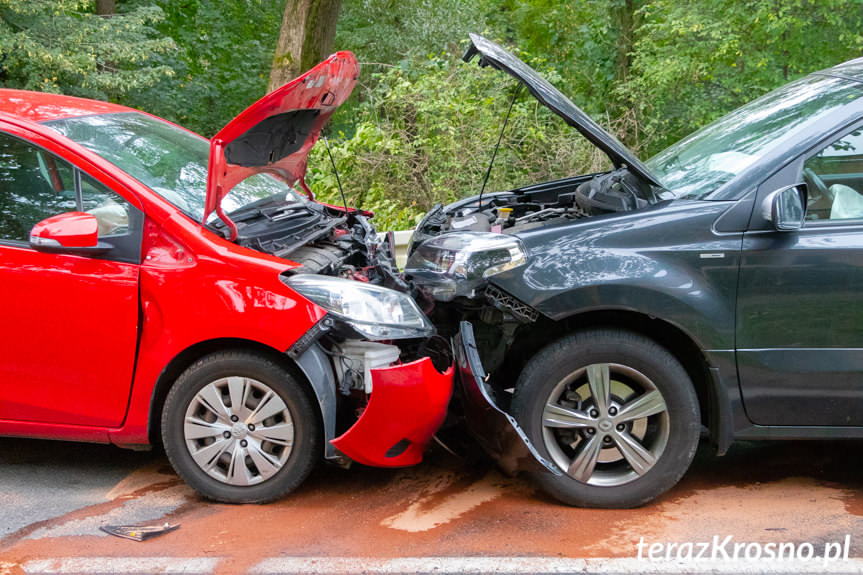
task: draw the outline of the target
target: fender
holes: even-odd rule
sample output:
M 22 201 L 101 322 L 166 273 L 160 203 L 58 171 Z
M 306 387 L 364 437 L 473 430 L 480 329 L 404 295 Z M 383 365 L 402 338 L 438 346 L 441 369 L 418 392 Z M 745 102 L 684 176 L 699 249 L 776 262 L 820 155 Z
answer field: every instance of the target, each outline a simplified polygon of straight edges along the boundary
M 342 459 L 336 452 L 335 448 L 330 441 L 335 438 L 337 401 L 336 394 L 336 379 L 330 361 L 319 344 L 315 343 L 297 358 L 296 363 L 308 380 L 315 394 L 321 413 L 325 438 L 324 458 L 328 460 L 338 461 Z

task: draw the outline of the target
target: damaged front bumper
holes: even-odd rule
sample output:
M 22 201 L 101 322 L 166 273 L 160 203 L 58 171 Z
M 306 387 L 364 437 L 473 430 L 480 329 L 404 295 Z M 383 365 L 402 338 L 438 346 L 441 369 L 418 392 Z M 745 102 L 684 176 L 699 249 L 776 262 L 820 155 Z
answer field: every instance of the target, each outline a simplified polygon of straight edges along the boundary
M 425 448 L 444 420 L 452 393 L 454 368 L 450 366 L 444 373 L 437 372 L 430 358 L 426 357 L 410 363 L 370 370 L 373 384 L 369 402 L 359 420 L 345 433 L 331 442 L 340 452 L 358 463 L 379 467 L 398 467 L 414 465 L 420 462 Z
M 460 397 L 468 430 L 506 473 L 515 474 L 520 471 L 562 473 L 557 467 L 540 455 L 513 417 L 498 405 L 494 398 L 494 390 L 484 381 L 485 375 L 475 341 L 472 326 L 469 322 L 462 322 L 454 341 L 455 364 L 442 373 L 435 368 L 431 359 L 427 357 L 405 364 L 370 369 L 372 384 L 368 403 L 359 419 L 341 436 L 335 437 L 335 377 L 326 355 L 319 345 L 313 345 L 298 357 L 298 364 L 311 382 L 321 408 L 326 436 L 332 439 L 326 444 L 325 459 L 343 464 L 349 459 L 365 465 L 380 467 L 404 467 L 420 463 L 426 447 L 447 416 L 449 403 L 454 391 L 454 377 L 458 376 L 457 391 Z
M 454 342 L 456 364 L 458 372 L 459 390 L 463 400 L 466 423 L 469 431 L 478 441 L 483 449 L 496 460 L 504 472 L 514 476 L 518 471 L 539 472 L 550 472 L 556 475 L 562 475 L 561 471 L 538 452 L 514 418 L 500 407 L 494 399 L 494 390 L 484 381 L 485 375 L 475 341 L 472 324 L 463 320 Z

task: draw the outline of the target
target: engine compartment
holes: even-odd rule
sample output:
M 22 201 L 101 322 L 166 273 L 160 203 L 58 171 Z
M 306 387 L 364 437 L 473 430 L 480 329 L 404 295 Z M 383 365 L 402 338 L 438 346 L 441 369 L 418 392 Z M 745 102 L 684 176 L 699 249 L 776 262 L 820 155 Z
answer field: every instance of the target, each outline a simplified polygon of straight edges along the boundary
M 368 213 L 360 210 L 348 210 L 290 196 L 286 198 L 272 199 L 263 205 L 251 206 L 230 214 L 239 231 L 235 242 L 242 246 L 301 264 L 288 272 L 292 274 L 320 274 L 368 282 L 405 291 L 407 287 L 399 277 L 394 264 L 394 245 L 389 235 L 378 235 L 367 217 Z M 212 224 L 219 232 L 225 227 L 220 221 Z
M 473 231 L 499 233 L 515 233 L 539 226 L 549 225 L 555 221 L 573 220 L 605 213 L 634 210 L 645 207 L 655 199 L 651 188 L 634 176 L 625 167 L 610 172 L 578 176 L 470 198 L 445 206 L 437 203 L 420 222 L 416 229 L 410 251 L 429 238 L 451 231 Z

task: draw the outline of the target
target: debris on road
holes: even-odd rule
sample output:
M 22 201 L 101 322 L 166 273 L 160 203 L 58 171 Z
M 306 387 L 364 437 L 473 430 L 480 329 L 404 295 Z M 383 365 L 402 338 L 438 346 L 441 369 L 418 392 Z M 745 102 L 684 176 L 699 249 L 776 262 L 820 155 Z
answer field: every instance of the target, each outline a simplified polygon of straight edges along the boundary
M 165 523 L 162 525 L 133 525 L 129 526 L 109 525 L 100 526 L 100 530 L 112 535 L 119 537 L 136 541 L 142 541 L 167 533 L 177 530 L 181 524 L 173 524 Z

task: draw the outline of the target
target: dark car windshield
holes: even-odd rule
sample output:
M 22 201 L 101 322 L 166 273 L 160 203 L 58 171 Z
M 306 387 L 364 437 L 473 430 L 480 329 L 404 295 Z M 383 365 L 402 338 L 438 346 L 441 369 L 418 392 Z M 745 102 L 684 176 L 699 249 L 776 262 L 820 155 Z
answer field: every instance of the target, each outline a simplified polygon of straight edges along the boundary
M 202 221 L 205 205 L 209 145 L 206 139 L 155 117 L 135 112 L 116 113 L 68 118 L 45 123 L 50 127 L 101 156 L 145 185 L 197 221 Z M 237 185 L 224 199 L 222 205 L 225 212 L 229 213 L 249 203 L 277 194 L 286 194 L 287 198 L 300 201 L 304 198 L 287 184 L 267 174 L 256 174 Z
M 673 145 L 646 161 L 647 167 L 675 197 L 690 199 L 724 199 L 712 194 L 724 184 L 756 162 L 782 141 L 817 121 L 826 114 L 862 96 L 863 89 L 855 82 L 828 76 L 812 75 L 790 83 L 734 111 Z

